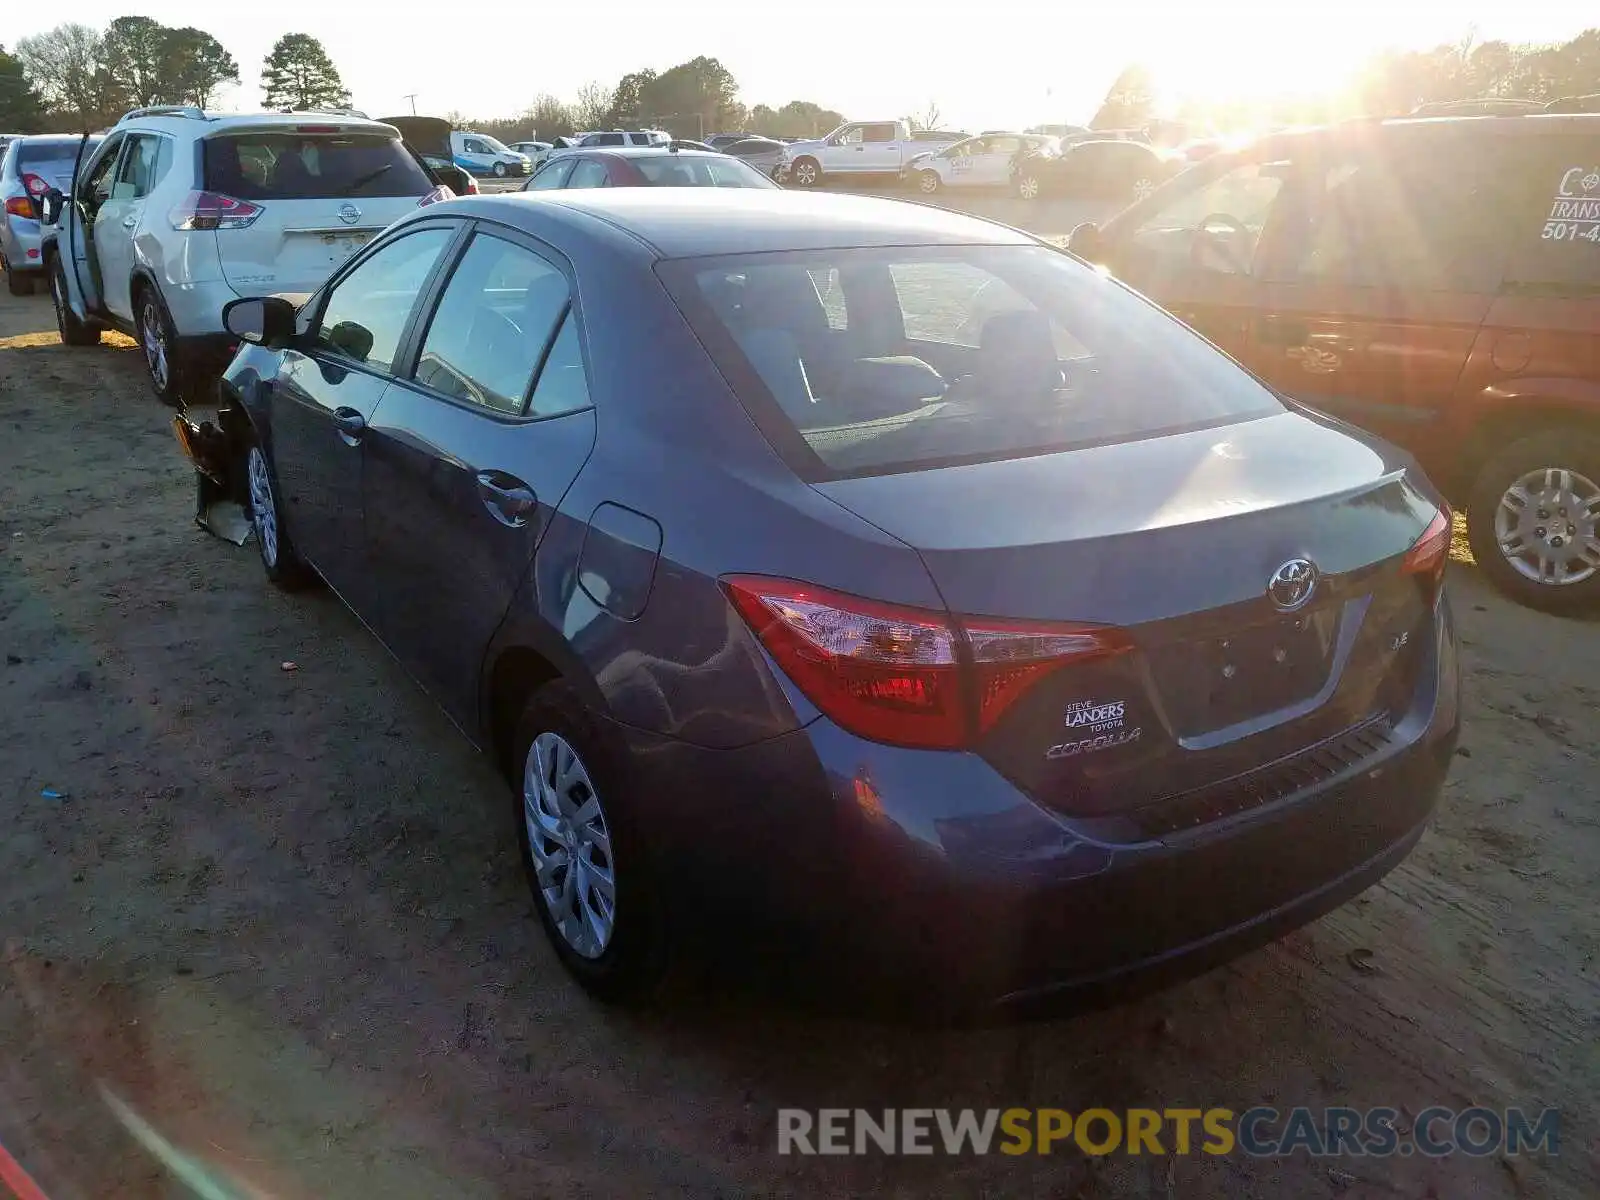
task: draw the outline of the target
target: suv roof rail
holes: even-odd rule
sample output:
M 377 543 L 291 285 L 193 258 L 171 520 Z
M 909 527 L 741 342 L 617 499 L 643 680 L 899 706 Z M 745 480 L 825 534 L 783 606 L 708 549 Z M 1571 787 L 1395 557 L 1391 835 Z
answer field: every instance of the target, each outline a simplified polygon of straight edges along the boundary
M 280 111 L 287 114 L 299 112 L 323 115 L 337 115 L 371 120 L 367 113 L 350 107 L 328 107 L 314 107 L 300 108 L 286 107 Z
M 130 119 L 154 116 L 179 116 L 197 119 L 208 119 L 203 109 L 193 105 L 156 105 L 137 108 L 128 111 L 119 119 L 119 123 Z

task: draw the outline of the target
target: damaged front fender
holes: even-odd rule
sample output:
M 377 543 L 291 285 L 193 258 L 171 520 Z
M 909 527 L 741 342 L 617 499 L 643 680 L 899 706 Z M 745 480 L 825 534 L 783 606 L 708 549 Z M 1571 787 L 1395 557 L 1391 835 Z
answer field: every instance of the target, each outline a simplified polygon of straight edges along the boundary
M 225 401 L 212 413 L 191 409 L 178 413 L 173 419 L 174 434 L 186 457 L 194 464 L 196 479 L 195 524 L 236 545 L 243 545 L 251 533 L 245 463 L 252 432 L 249 416 L 240 405 Z

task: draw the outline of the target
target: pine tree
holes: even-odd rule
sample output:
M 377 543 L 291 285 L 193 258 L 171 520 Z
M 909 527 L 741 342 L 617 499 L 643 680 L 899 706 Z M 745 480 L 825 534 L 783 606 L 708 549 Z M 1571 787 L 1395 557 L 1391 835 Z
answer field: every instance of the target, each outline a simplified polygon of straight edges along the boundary
M 349 106 L 350 94 L 344 87 L 337 68 L 333 65 L 320 41 L 309 34 L 293 33 L 280 38 L 264 61 L 262 75 L 264 106 L 269 109 L 308 109 Z

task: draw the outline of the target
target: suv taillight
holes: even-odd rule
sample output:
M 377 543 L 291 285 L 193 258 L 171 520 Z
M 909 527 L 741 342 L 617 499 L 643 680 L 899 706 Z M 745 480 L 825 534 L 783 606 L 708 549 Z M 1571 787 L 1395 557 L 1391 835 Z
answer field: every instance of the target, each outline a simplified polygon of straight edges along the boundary
M 1453 524 L 1450 510 L 1446 507 L 1437 512 L 1424 531 L 1408 550 L 1402 562 L 1401 570 L 1405 574 L 1417 576 L 1431 596 L 1436 596 L 1443 582 L 1453 531 Z
M 446 185 L 440 184 L 421 197 L 418 203 L 418 207 L 428 206 L 440 202 L 456 198 L 456 193 Z
M 208 191 L 195 191 L 188 194 L 182 202 L 171 210 L 169 217 L 174 230 L 213 230 L 245 228 L 252 224 L 264 210 L 262 206 L 222 194 Z
M 842 728 L 870 740 L 913 747 L 948 749 L 967 748 L 997 723 L 1005 712 L 1041 678 L 1062 667 L 1129 651 L 1133 643 L 1124 631 L 1112 627 L 952 618 L 943 613 L 868 600 L 793 581 L 739 575 L 722 581 L 731 602 L 779 665 L 811 702 Z

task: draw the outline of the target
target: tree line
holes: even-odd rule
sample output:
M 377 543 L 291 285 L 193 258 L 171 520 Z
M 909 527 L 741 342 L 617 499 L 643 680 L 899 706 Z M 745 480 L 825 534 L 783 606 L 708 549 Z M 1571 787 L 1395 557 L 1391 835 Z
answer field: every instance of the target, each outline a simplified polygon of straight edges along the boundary
M 222 85 L 239 81 L 237 62 L 212 34 L 194 27 L 171 28 L 145 16 L 122 16 L 100 30 L 78 23 L 66 23 L 46 32 L 19 40 L 12 54 L 0 45 L 0 130 L 7 132 L 47 132 L 105 128 L 131 108 L 171 104 L 210 106 Z M 293 33 L 280 37 L 262 65 L 262 105 L 269 109 L 348 106 L 350 95 L 321 43 L 309 34 Z
M 1590 28 L 1564 43 L 1520 44 L 1497 41 L 1479 42 L 1472 33 L 1455 43 L 1418 51 L 1386 51 L 1373 56 L 1355 72 L 1348 88 L 1322 95 L 1284 97 L 1264 100 L 1214 99 L 1186 101 L 1172 115 L 1186 122 L 1224 132 L 1288 125 L 1321 124 L 1358 116 L 1402 116 L 1426 105 L 1474 101 L 1548 101 L 1563 97 L 1600 94 L 1600 28 Z M 1099 129 L 1143 127 L 1157 116 L 1158 79 L 1140 65 L 1129 66 L 1118 76 L 1090 124 Z

